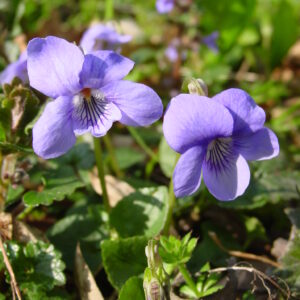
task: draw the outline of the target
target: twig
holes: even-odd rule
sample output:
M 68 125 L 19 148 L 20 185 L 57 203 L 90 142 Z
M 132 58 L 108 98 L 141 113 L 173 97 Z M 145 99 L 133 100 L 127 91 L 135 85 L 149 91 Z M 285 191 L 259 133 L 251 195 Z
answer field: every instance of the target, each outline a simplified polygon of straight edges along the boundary
M 15 295 L 16 295 L 18 300 L 22 300 L 21 294 L 19 289 L 18 286 L 13 270 L 6 253 L 3 243 L 1 233 L 0 236 L 0 249 L 2 253 L 4 262 L 11 279 L 11 284 L 13 299 L 15 299 Z
M 268 294 L 270 298 L 271 293 L 269 288 L 266 285 L 264 281 L 265 280 L 269 282 L 276 288 L 280 291 L 282 295 L 283 295 L 289 299 L 292 297 L 289 289 L 285 290 L 274 280 L 268 276 L 264 273 L 252 267 L 238 266 L 233 266 L 231 267 L 222 267 L 209 270 L 208 273 L 217 273 L 226 272 L 231 270 L 236 271 L 246 271 L 258 276 L 266 289 L 268 293 Z
M 259 256 L 251 253 L 244 252 L 232 250 L 227 249 L 221 242 L 220 240 L 214 232 L 210 232 L 208 233 L 211 238 L 216 244 L 217 246 L 225 252 L 232 256 L 241 258 L 246 259 L 254 260 L 263 262 L 264 263 L 271 265 L 277 268 L 279 268 L 281 267 L 280 263 L 274 261 L 268 258 L 263 256 Z

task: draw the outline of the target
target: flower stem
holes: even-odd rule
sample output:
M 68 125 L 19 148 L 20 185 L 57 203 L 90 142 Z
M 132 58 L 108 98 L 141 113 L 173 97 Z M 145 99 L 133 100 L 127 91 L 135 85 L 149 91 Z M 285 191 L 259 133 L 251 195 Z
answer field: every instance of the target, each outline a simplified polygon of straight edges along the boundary
M 197 297 L 198 297 L 199 292 L 198 291 L 196 285 L 188 271 L 185 265 L 183 264 L 179 264 L 178 267 L 179 270 L 187 284 L 194 292 Z
M 169 202 L 168 209 L 167 217 L 166 222 L 163 229 L 163 233 L 164 235 L 168 235 L 170 227 L 172 223 L 173 217 L 173 212 L 175 204 L 176 197 L 174 193 L 173 177 L 171 177 L 170 184 L 169 183 L 168 201 Z M 180 154 L 177 154 L 176 160 L 175 161 L 173 170 L 174 169 L 175 169 L 176 164 L 179 158 L 180 158 Z
M 103 156 L 102 151 L 101 142 L 99 138 L 94 137 L 93 139 L 94 141 L 94 148 L 96 163 L 97 168 L 98 172 L 99 179 L 102 190 L 102 196 L 104 205 L 107 212 L 109 213 L 111 208 L 110 205 L 106 187 L 105 179 L 104 175 L 103 160 Z
M 114 172 L 118 178 L 122 178 L 123 177 L 123 173 L 120 168 L 118 163 L 114 148 L 108 133 L 103 137 L 103 140 L 106 148 L 109 153 L 109 155 L 111 166 Z
M 114 1 L 112 0 L 105 0 L 105 20 L 108 21 L 112 19 L 113 19 L 114 15 Z
M 146 152 L 148 156 L 150 156 L 153 160 L 158 161 L 158 157 L 157 156 L 150 147 L 148 147 L 142 138 L 134 127 L 130 127 L 128 126 L 127 128 L 130 133 L 140 147 Z
M 168 235 L 170 227 L 172 222 L 173 216 L 173 212 L 175 204 L 176 197 L 175 196 L 173 188 L 173 178 L 171 178 L 169 186 L 168 199 L 168 210 L 166 222 L 163 229 L 163 233 L 164 235 Z

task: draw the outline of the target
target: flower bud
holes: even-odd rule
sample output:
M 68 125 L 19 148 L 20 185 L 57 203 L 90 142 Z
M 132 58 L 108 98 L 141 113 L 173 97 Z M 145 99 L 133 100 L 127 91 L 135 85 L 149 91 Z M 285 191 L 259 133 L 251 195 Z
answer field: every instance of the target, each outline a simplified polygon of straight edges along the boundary
M 188 85 L 188 89 L 190 94 L 196 94 L 202 96 L 208 96 L 208 89 L 205 83 L 202 79 L 196 79 L 192 78 L 190 81 L 190 83 Z
M 144 278 L 144 282 L 143 284 L 145 295 L 146 300 L 166 300 L 168 299 L 166 295 L 165 290 L 161 283 L 151 271 L 148 267 L 145 271 Z

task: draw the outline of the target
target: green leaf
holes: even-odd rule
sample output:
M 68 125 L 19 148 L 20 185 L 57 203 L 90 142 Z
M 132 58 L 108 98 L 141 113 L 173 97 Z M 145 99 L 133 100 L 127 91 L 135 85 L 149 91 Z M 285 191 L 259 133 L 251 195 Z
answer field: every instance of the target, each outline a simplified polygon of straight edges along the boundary
M 145 298 L 145 296 L 143 286 L 143 281 L 141 278 L 134 276 L 133 276 L 126 281 L 121 290 L 119 296 L 119 300 L 128 300 L 132 299 L 139 300 L 144 300 Z
M 57 170 L 51 170 L 44 176 L 45 186 L 42 192 L 30 191 L 25 194 L 23 198 L 24 202 L 27 206 L 50 205 L 52 204 L 54 200 L 59 201 L 65 199 L 65 197 L 72 194 L 76 189 L 84 186 L 84 183 L 78 179 L 74 172 L 72 168 L 68 166 L 65 166 Z
M 124 198 L 112 209 L 110 217 L 110 223 L 117 231 L 121 237 L 128 237 L 138 235 L 144 235 L 148 237 L 155 237 L 162 229 L 166 220 L 168 208 L 168 191 L 166 187 L 163 186 L 155 188 L 144 188 Z
M 190 238 L 192 233 L 188 233 L 181 241 L 173 236 L 171 236 L 168 238 L 161 236 L 160 241 L 159 253 L 163 261 L 168 264 L 172 264 L 177 265 L 186 263 L 191 258 L 192 252 L 193 252 L 195 248 L 197 243 L 197 239 L 195 238 Z
M 172 176 L 175 166 L 177 158 L 177 156 L 176 152 L 173 151 L 167 143 L 164 137 L 163 137 L 160 142 L 159 147 L 159 155 L 158 153 L 159 158 L 159 162 L 161 169 L 165 176 L 167 176 L 169 178 Z
M 6 137 L 5 130 L 2 124 L 0 122 L 0 142 L 5 142 L 6 141 Z
M 115 150 L 116 156 L 120 169 L 125 170 L 123 169 L 127 169 L 135 165 L 144 161 L 146 156 L 145 155 L 145 154 L 135 150 L 131 148 L 124 147 L 120 147 Z
M 11 126 L 11 112 L 9 107 L 6 107 L 5 102 L 4 100 L 0 100 L 0 122 L 1 126 L 6 133 L 10 132 Z
M 6 142 L 1 142 L 0 140 L 0 149 L 5 151 L 12 152 L 18 152 L 31 153 L 29 154 L 33 153 L 33 150 L 30 148 L 25 146 L 13 144 Z
M 77 143 L 73 148 L 64 155 L 52 161 L 54 163 L 58 166 L 65 165 L 69 165 L 69 166 L 74 168 L 75 166 L 79 169 L 88 170 L 92 168 L 95 164 L 95 156 L 89 144 L 85 143 Z
M 19 185 L 15 188 L 11 186 L 13 185 L 9 185 L 7 191 L 6 199 L 5 201 L 5 205 L 7 206 L 13 203 L 19 199 L 23 193 L 25 189 L 22 185 Z
M 236 43 L 237 39 L 245 27 L 250 23 L 252 15 L 255 9 L 256 4 L 256 0 L 217 0 L 213 1 L 207 0 L 198 1 L 199 8 L 203 10 L 203 18 L 202 23 L 208 28 L 209 32 L 217 29 L 220 33 L 220 45 L 223 49 L 228 50 Z
M 147 244 L 147 237 L 131 237 L 131 238 L 115 240 L 106 240 L 101 244 L 103 265 L 108 276 L 109 281 L 116 289 L 120 290 L 123 285 L 130 277 L 135 276 L 142 275 L 147 265 L 147 262 L 145 254 L 145 248 Z
M 185 285 L 180 288 L 180 292 L 191 299 L 196 299 L 197 297 L 197 296 L 193 290 L 193 289 L 186 285 Z
M 214 286 L 206 290 L 201 293 L 200 294 L 201 299 L 202 297 L 206 297 L 215 293 L 220 290 L 224 288 L 225 287 L 221 285 L 218 285 Z
M 60 289 L 56 288 L 50 291 L 45 291 L 42 286 L 35 283 L 36 282 L 31 282 L 29 283 L 21 283 L 20 288 L 22 292 L 22 293 L 26 300 L 37 300 L 41 299 L 46 300 L 72 300 L 71 296 L 67 294 L 68 293 Z
M 253 241 L 257 239 L 264 240 L 264 241 L 267 240 L 267 237 L 265 229 L 263 225 L 260 221 L 260 220 L 255 217 L 246 217 L 245 215 L 244 219 L 244 223 L 247 231 L 247 238 L 244 245 L 245 250 L 251 243 Z
M 300 296 L 300 232 L 298 229 L 293 240 L 289 241 L 289 247 L 287 252 L 281 260 L 282 266 L 282 268 L 278 270 L 278 275 L 288 283 L 291 289 L 295 294 L 295 296 Z
M 98 270 L 101 263 L 101 251 L 100 242 L 108 237 L 108 229 L 104 226 L 107 218 L 104 213 L 104 209 L 102 205 L 93 203 L 92 201 L 80 200 L 67 212 L 66 216 L 54 224 L 47 233 L 47 235 L 50 240 L 55 246 L 58 249 L 62 252 L 63 258 L 68 268 L 72 270 L 74 266 L 74 256 L 77 243 L 79 242 L 84 257 L 92 272 Z M 99 201 L 98 196 L 95 201 L 95 202 Z
M 282 200 L 286 201 L 298 198 L 297 185 L 299 188 L 300 176 L 300 172 L 296 170 L 293 170 L 287 167 L 289 162 L 287 157 L 286 159 L 282 153 L 280 156 L 272 160 L 252 163 L 252 165 L 257 167 L 251 179 L 251 183 L 246 191 L 246 193 L 234 201 L 224 203 L 219 201 L 218 205 L 226 208 L 245 209 L 253 209 L 264 206 L 266 203 L 271 202 L 275 204 Z
M 285 210 L 285 212 L 288 216 L 288 217 L 293 225 L 297 228 L 296 229 L 300 231 L 300 207 L 296 207 L 298 208 L 289 208 Z
M 274 67 L 281 63 L 282 60 L 287 53 L 289 49 L 296 41 L 298 37 L 299 31 L 299 27 L 298 25 L 299 19 L 298 15 L 293 6 L 289 0 L 282 0 L 277 7 L 277 11 L 273 17 L 273 32 L 271 42 L 271 49 L 270 54 L 271 66 Z
M 40 285 L 43 290 L 51 291 L 56 286 L 64 285 L 66 280 L 63 270 L 65 269 L 65 265 L 61 258 L 61 254 L 55 249 L 53 245 L 39 241 L 35 243 L 31 242 L 24 246 L 18 244 L 15 242 L 11 241 L 6 243 L 6 251 L 11 263 L 18 282 L 24 284 L 34 282 L 36 285 Z M 9 274 L 6 273 L 7 282 L 9 282 Z

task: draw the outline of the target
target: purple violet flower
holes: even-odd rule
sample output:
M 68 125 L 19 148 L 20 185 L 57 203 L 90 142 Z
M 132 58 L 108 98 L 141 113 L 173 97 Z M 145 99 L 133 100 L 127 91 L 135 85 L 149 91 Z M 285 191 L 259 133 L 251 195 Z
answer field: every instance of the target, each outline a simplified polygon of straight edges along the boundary
M 217 44 L 216 42 L 219 36 L 219 32 L 218 31 L 214 31 L 214 32 L 202 38 L 202 42 L 209 48 L 213 51 L 213 52 L 218 53 L 219 49 Z
M 89 132 L 96 137 L 100 137 L 106 134 L 115 120 L 130 126 L 146 126 L 151 124 L 161 117 L 163 109 L 161 99 L 152 89 L 142 84 L 121 80 L 133 69 L 134 62 L 112 51 L 97 51 L 92 54 L 84 55 L 79 47 L 60 38 L 50 36 L 46 38 L 35 38 L 28 43 L 28 73 L 31 86 L 48 96 L 55 99 L 47 104 L 41 116 L 34 126 L 33 131 L 33 148 L 36 154 L 46 159 L 57 157 L 67 152 L 76 143 L 76 136 Z
M 200 186 L 202 176 L 209 191 L 219 200 L 232 200 L 244 193 L 250 181 L 250 172 L 247 161 L 269 159 L 279 155 L 279 145 L 276 135 L 269 129 L 264 127 L 265 115 L 263 109 L 256 105 L 253 99 L 245 91 L 238 89 L 228 89 L 218 94 L 211 99 L 204 96 L 181 94 L 171 100 L 164 118 L 163 129 L 166 140 L 172 149 L 182 154 L 176 166 L 173 176 L 175 196 L 180 197 L 190 195 L 197 191 Z
M 24 51 L 20 56 L 18 60 L 13 63 L 9 64 L 0 75 L 0 84 L 10 84 L 13 79 L 13 78 L 17 77 L 21 79 L 23 83 L 28 83 L 27 62 L 27 51 Z
M 173 10 L 173 9 L 175 5 L 175 0 L 157 0 L 156 3 L 156 8 L 159 13 L 162 14 L 168 13 Z
M 131 36 L 127 35 L 122 35 L 117 32 L 112 26 L 99 24 L 93 26 L 86 30 L 80 42 L 80 45 L 83 49 L 85 53 L 90 53 L 94 51 L 105 49 L 110 50 L 118 50 L 119 46 L 123 44 L 127 43 L 131 40 Z
M 177 48 L 175 45 L 170 44 L 166 49 L 165 52 L 165 56 L 167 57 L 169 61 L 173 63 L 177 61 L 179 56 Z

